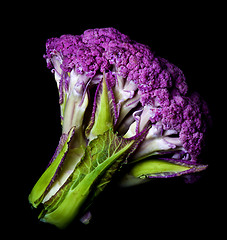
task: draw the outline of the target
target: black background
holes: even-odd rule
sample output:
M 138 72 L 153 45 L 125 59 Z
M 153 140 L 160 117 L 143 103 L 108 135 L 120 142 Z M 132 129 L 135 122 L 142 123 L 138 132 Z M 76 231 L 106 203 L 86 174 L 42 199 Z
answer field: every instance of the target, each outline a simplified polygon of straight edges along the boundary
M 219 112 L 223 105 L 220 90 L 220 85 L 224 85 L 225 80 L 221 73 L 222 61 L 219 57 L 223 50 L 221 45 L 222 21 L 217 14 L 221 7 L 189 5 L 152 6 L 145 4 L 124 9 L 120 4 L 114 3 L 101 5 L 95 8 L 91 5 L 88 12 L 86 5 L 73 5 L 62 3 L 55 8 L 44 6 L 38 9 L 39 13 L 35 16 L 30 12 L 19 24 L 18 28 L 14 26 L 14 30 L 20 30 L 20 34 L 15 36 L 20 43 L 20 47 L 13 50 L 17 58 L 16 91 L 14 105 L 20 112 L 16 122 L 12 119 L 15 138 L 9 138 L 10 152 L 14 172 L 8 180 L 7 190 L 10 192 L 6 199 L 10 206 L 5 222 L 12 227 L 20 235 L 30 237 L 73 237 L 77 238 L 81 237 L 106 238 L 122 236 L 155 237 L 194 237 L 214 230 L 214 225 L 218 220 L 219 209 L 223 195 L 223 189 L 219 190 L 222 182 L 219 162 L 225 160 L 221 153 L 220 122 L 218 118 Z M 198 91 L 208 103 L 213 119 L 213 126 L 210 130 L 207 145 L 202 156 L 204 163 L 209 164 L 208 169 L 200 175 L 198 181 L 192 184 L 185 184 L 183 177 L 165 180 L 159 179 L 140 186 L 126 189 L 118 188 L 116 184 L 112 184 L 100 197 L 92 207 L 93 218 L 90 224 L 86 226 L 76 220 L 65 230 L 59 230 L 53 226 L 39 222 L 37 218 L 38 212 L 30 207 L 27 198 L 34 184 L 41 175 L 54 152 L 61 134 L 58 99 L 58 93 L 53 76 L 46 67 L 46 63 L 42 56 L 45 52 L 45 41 L 51 37 L 58 37 L 64 34 L 82 34 L 85 29 L 100 27 L 114 27 L 138 42 L 149 45 L 160 56 L 164 57 L 182 69 L 186 77 L 190 90 Z

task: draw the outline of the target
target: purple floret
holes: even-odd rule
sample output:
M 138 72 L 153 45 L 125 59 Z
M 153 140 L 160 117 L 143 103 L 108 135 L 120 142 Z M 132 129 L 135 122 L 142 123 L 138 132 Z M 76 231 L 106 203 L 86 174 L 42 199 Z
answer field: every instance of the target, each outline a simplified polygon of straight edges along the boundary
M 162 126 L 163 131 L 173 130 L 179 138 L 185 151 L 190 154 L 192 160 L 195 160 L 200 153 L 204 142 L 204 137 L 206 130 L 206 120 L 209 116 L 209 112 L 206 104 L 197 93 L 189 96 L 188 91 L 188 86 L 183 72 L 173 64 L 162 58 L 155 55 L 148 46 L 136 42 L 113 28 L 91 29 L 87 30 L 81 35 L 64 35 L 59 38 L 52 38 L 47 41 L 46 45 L 47 51 L 45 56 L 48 68 L 54 68 L 53 57 L 59 58 L 61 63 L 60 67 L 65 76 L 74 69 L 77 74 L 85 75 L 91 79 L 90 84 L 97 85 L 99 76 L 105 72 L 108 80 L 108 85 L 115 111 L 115 115 L 119 115 L 121 106 L 128 106 L 127 101 L 131 100 L 131 102 L 138 92 L 139 97 L 140 107 L 148 106 L 151 110 L 150 123 L 154 125 L 157 124 Z M 124 81 L 124 85 L 131 80 L 137 85 L 137 92 L 133 89 L 131 96 L 115 104 L 116 92 L 112 91 L 119 81 Z M 134 112 L 140 111 L 139 107 L 135 103 L 135 108 Z M 129 93 L 131 90 L 122 88 L 122 92 Z

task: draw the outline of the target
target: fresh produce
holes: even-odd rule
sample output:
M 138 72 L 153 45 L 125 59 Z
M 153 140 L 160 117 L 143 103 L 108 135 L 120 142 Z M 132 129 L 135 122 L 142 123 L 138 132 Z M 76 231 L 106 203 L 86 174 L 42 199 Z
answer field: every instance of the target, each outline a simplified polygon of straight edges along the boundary
M 203 170 L 208 166 L 199 163 L 198 159 L 205 142 L 207 123 L 210 117 L 207 105 L 197 93 L 190 94 L 183 72 L 178 68 L 164 59 L 155 55 L 149 47 L 134 41 L 114 28 L 88 29 L 81 35 L 64 35 L 59 38 L 52 38 L 47 41 L 45 59 L 55 78 L 59 92 L 59 101 L 61 112 L 62 135 L 54 155 L 45 171 L 33 188 L 28 199 L 34 208 L 41 204 L 43 209 L 39 216 L 41 220 L 55 225 L 60 228 L 65 228 L 76 216 L 83 217 L 85 223 L 90 214 L 86 214 L 90 205 L 97 195 L 108 185 L 114 174 L 118 173 L 123 168 L 129 169 L 123 180 L 125 185 L 132 185 L 153 178 L 163 178 L 174 177 Z

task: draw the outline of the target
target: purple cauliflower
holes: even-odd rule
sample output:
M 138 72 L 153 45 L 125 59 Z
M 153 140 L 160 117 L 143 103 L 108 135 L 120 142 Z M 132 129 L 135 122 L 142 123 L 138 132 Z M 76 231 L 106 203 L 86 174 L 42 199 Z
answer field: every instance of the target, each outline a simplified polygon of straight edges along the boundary
M 189 93 L 185 77 L 182 71 L 173 64 L 158 56 L 147 46 L 134 41 L 114 28 L 88 29 L 81 35 L 64 35 L 59 38 L 52 38 L 47 41 L 45 58 L 48 66 L 54 75 L 59 91 L 59 102 L 61 110 L 62 136 L 56 151 L 46 170 L 34 187 L 29 197 L 30 203 L 35 207 L 42 203 L 44 208 L 39 217 L 44 221 L 54 224 L 62 229 L 79 213 L 78 209 L 85 208 L 84 203 L 85 199 L 89 198 L 91 203 L 97 194 L 103 190 L 114 174 L 124 167 L 130 166 L 127 178 L 132 180 L 149 179 L 155 177 L 171 177 L 201 171 L 207 167 L 198 163 L 198 158 L 204 146 L 207 124 L 210 117 L 207 105 L 197 93 Z M 71 193 L 75 189 L 86 191 L 72 198 Z M 86 216 L 82 221 L 87 222 Z M 92 179 L 88 184 L 88 179 Z M 64 209 L 65 214 L 61 214 Z

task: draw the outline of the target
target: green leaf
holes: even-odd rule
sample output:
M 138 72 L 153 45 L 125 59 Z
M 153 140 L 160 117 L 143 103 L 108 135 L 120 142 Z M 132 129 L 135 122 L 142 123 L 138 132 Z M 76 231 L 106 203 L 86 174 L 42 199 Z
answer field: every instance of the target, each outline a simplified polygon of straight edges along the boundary
M 110 102 L 108 95 L 108 90 L 106 82 L 105 74 L 103 74 L 103 78 L 101 87 L 98 88 L 98 92 L 95 101 L 96 106 L 95 111 L 95 115 L 93 119 L 93 115 L 90 122 L 86 130 L 86 133 L 87 137 L 90 141 L 97 137 L 95 136 L 101 135 L 105 132 L 111 128 L 113 128 L 113 118 L 111 110 Z
M 99 136 L 91 142 L 87 147 L 83 158 L 74 171 L 69 182 L 63 186 L 63 188 L 57 193 L 55 197 L 45 204 L 45 208 L 40 216 L 42 221 L 48 222 L 55 225 L 60 228 L 65 228 L 73 219 L 80 211 L 82 206 L 87 198 L 92 189 L 94 188 L 97 181 L 119 158 L 124 156 L 132 145 L 134 141 L 130 141 L 118 136 L 110 129 L 110 130 Z
M 174 159 L 163 158 L 161 159 L 148 159 L 132 164 L 128 173 L 122 180 L 121 185 L 125 186 L 129 186 L 134 185 L 145 182 L 147 179 L 152 178 L 167 178 L 179 176 L 185 174 L 193 173 L 198 172 L 203 170 L 208 166 L 194 163 L 189 161 Z
M 184 171 L 186 171 L 190 169 L 190 167 L 183 166 L 179 165 L 169 162 L 157 159 L 153 159 L 149 160 L 143 161 L 137 164 L 132 168 L 131 172 L 133 176 L 141 178 L 147 176 L 145 177 L 157 176 L 161 174 L 164 176 L 164 172 L 165 174 L 167 173 L 171 174 L 176 173 L 180 173 Z
M 36 208 L 40 203 L 43 200 L 45 193 L 50 186 L 56 176 L 62 161 L 63 161 L 69 149 L 69 144 L 74 134 L 74 128 L 72 128 L 68 134 L 66 141 L 62 145 L 61 139 L 53 160 L 46 170 L 37 182 L 33 188 L 29 196 L 29 201 L 32 205 L 32 206 Z

